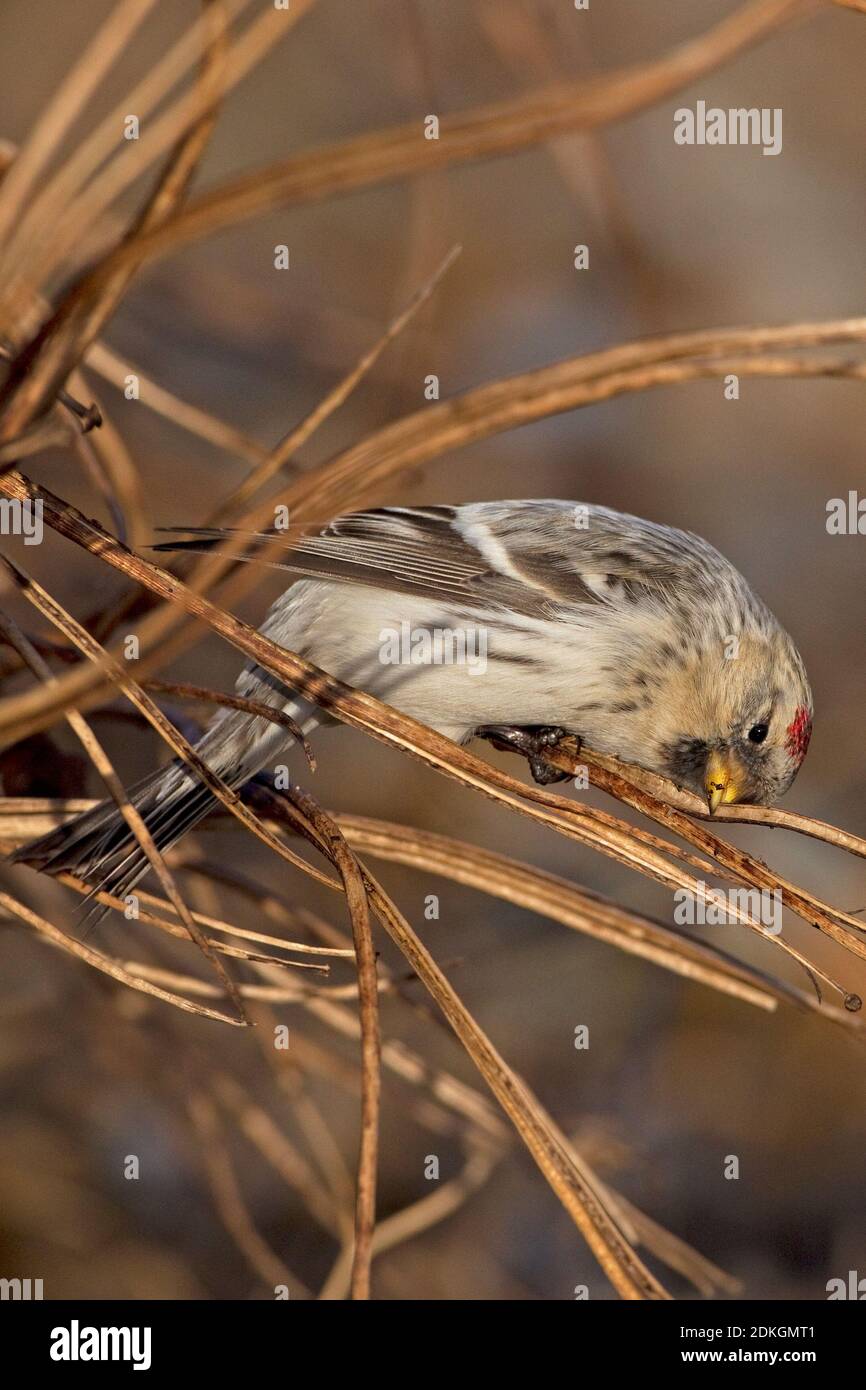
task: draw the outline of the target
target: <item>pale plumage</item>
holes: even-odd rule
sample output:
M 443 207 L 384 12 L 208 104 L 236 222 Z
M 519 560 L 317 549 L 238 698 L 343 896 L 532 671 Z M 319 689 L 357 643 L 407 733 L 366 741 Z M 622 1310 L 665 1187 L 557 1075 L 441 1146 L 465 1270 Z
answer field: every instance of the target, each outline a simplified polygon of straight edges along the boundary
M 441 507 L 379 509 L 338 518 L 317 533 L 286 537 L 280 566 L 301 577 L 274 603 L 260 630 L 279 644 L 461 742 L 485 725 L 566 729 L 596 748 L 665 774 L 711 799 L 772 802 L 788 788 L 805 753 L 811 722 L 811 698 L 802 661 L 788 635 L 734 567 L 708 543 L 694 535 L 602 508 L 555 500 L 524 500 Z M 55 872 L 62 868 L 126 891 L 146 867 L 113 807 L 105 806 L 19 852 L 17 858 Z M 234 786 L 280 761 L 291 741 L 285 729 L 239 712 L 221 710 L 198 745 L 202 757 Z M 175 766 L 140 783 L 135 797 L 160 848 L 173 843 L 212 806 L 211 795 Z M 289 710 L 308 730 L 321 721 L 317 710 L 256 666 L 247 666 L 237 681 L 238 692 Z M 193 540 L 159 548 L 203 550 L 223 533 L 201 530 Z

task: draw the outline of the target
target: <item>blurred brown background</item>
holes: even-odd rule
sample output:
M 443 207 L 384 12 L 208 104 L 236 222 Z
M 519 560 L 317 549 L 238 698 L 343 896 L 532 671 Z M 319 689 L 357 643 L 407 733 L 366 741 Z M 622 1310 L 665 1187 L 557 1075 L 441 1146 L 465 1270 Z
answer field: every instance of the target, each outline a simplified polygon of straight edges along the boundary
M 674 329 L 837 318 L 861 313 L 866 253 L 862 80 L 866 19 L 840 10 L 780 33 L 676 97 L 598 134 L 263 218 L 199 244 L 142 274 L 104 336 L 157 381 L 271 444 L 339 379 L 456 241 L 464 250 L 432 301 L 302 456 L 312 464 L 422 403 L 424 376 L 438 374 L 443 396 L 584 351 Z M 419 873 L 379 865 L 381 876 L 502 1052 L 620 1191 L 743 1281 L 751 1298 L 824 1298 L 827 1279 L 866 1269 L 864 1051 L 825 1024 L 789 1009 L 768 1016 L 521 911 Z M 217 1216 L 184 1102 L 199 1065 L 219 1066 L 294 1134 L 292 1097 L 276 1099 L 257 1040 L 129 997 L 6 922 L 0 941 L 0 1276 L 43 1277 L 47 1297 L 270 1297 Z M 826 534 L 826 501 L 865 486 L 862 383 L 742 379 L 739 401 L 726 401 L 718 380 L 628 396 L 521 429 L 453 453 L 379 498 L 384 503 L 551 495 L 603 503 L 704 534 L 742 569 L 799 643 L 815 689 L 813 746 L 787 806 L 863 833 L 866 774 L 863 721 L 866 537 Z M 450 113 L 658 54 L 737 8 L 728 0 L 594 0 L 586 13 L 564 0 L 322 0 L 227 102 L 197 186 L 309 146 L 433 113 Z M 378 1297 L 563 1299 L 584 1282 L 596 1299 L 613 1293 L 528 1156 L 515 1144 L 484 1187 L 448 1220 L 375 1263 Z M 502 811 L 352 731 L 327 731 L 316 742 L 320 771 L 307 783 L 323 804 L 443 830 L 549 868 L 671 921 L 671 896 L 622 868 Z M 100 395 L 142 470 L 153 526 L 196 524 L 247 468 L 99 383 Z M 18 142 L 110 6 L 7 0 L 0 11 L 1 135 Z M 229 1143 L 257 1229 L 311 1288 L 324 1280 L 337 1248 L 247 1142 L 233 1133 Z M 426 1195 L 424 1156 L 439 1153 L 443 1176 L 457 1171 L 458 1148 L 417 1125 L 402 1083 L 385 1077 L 381 1213 Z M 803 839 L 752 828 L 731 837 L 810 889 L 851 910 L 866 905 L 863 863 Z M 673 109 L 696 103 L 783 108 L 783 153 L 770 159 L 755 148 L 679 148 L 673 142 Z M 80 618 L 123 592 L 104 569 L 53 537 L 23 558 Z M 210 857 L 234 856 L 246 871 L 344 925 L 335 905 L 232 828 L 200 834 Z M 383 1030 L 475 1085 L 473 1068 L 444 1032 L 400 1002 L 384 1001 Z M 98 101 L 105 111 L 196 11 L 180 3 L 160 6 Z M 204 637 L 169 674 L 231 690 L 238 663 L 229 646 Z M 96 725 L 128 782 L 160 755 L 151 736 L 104 719 Z M 101 504 L 64 456 L 34 462 L 32 474 L 104 520 Z M 69 895 L 22 869 L 1 875 L 52 920 L 74 928 Z M 357 1100 L 314 1079 L 310 1090 L 353 1162 Z M 789 938 L 865 995 L 855 964 L 793 919 Z M 110 923 L 92 939 L 121 958 L 147 958 L 152 932 L 142 925 Z M 779 971 L 773 948 L 732 926 L 704 931 L 740 957 Z M 241 615 L 258 622 L 280 582 L 265 575 Z M 279 1016 L 339 1052 L 331 1034 L 285 1009 Z M 256 913 L 229 894 L 221 908 L 251 926 Z M 274 244 L 290 245 L 291 271 L 273 271 Z M 590 245 L 590 270 L 574 271 L 574 244 Z M 440 894 L 440 921 L 424 921 L 424 897 Z M 141 1156 L 140 1181 L 123 1179 L 127 1154 Z M 590 1025 L 589 1051 L 572 1047 L 578 1023 Z M 722 1176 L 728 1154 L 740 1156 L 739 1181 Z M 384 960 L 403 968 L 380 934 Z

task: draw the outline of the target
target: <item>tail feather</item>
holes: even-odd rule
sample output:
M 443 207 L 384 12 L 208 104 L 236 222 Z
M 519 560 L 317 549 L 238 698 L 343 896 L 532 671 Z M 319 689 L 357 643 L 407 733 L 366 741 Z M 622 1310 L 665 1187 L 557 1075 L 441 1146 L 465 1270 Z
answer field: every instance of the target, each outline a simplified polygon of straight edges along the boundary
M 10 856 L 12 862 L 27 864 L 51 875 L 68 872 L 101 890 L 123 897 L 146 872 L 149 861 L 114 803 L 104 802 L 91 810 L 35 841 L 21 847 Z M 143 819 L 158 849 L 166 850 L 208 813 L 215 803 L 214 795 L 205 785 L 194 781 L 179 760 L 168 769 L 160 768 L 129 789 L 129 798 Z
M 90 885 L 94 892 L 106 891 L 122 900 L 146 872 L 150 863 L 113 801 L 103 803 L 44 836 L 19 848 L 10 857 L 12 862 L 26 864 L 52 875 L 68 872 Z M 159 851 L 166 851 L 204 818 L 217 802 L 211 790 L 178 758 L 169 767 L 156 770 L 130 788 L 127 795 L 143 819 Z M 233 788 L 239 787 L 294 741 L 282 725 L 272 723 L 261 717 L 226 709 L 221 710 L 197 745 L 198 754 Z M 249 667 L 243 675 L 256 697 L 269 699 L 294 716 L 307 732 L 319 721 L 318 711 L 306 701 L 295 697 L 277 682 L 266 683 L 266 673 L 262 672 L 257 683 L 250 681 L 259 668 Z

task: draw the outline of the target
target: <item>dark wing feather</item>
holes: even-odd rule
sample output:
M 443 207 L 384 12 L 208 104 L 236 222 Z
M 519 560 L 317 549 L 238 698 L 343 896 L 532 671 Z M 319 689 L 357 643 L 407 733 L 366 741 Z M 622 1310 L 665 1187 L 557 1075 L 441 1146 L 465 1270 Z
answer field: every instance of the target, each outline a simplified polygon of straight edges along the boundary
M 621 534 L 611 523 L 616 514 L 592 507 L 592 528 L 584 531 L 575 528 L 572 516 L 575 504 L 556 501 L 524 501 L 454 507 L 380 508 L 340 516 L 314 533 L 306 528 L 252 537 L 278 543 L 279 558 L 258 561 L 311 578 L 368 585 L 414 595 L 443 597 L 475 609 L 491 607 L 547 619 L 564 607 L 614 601 L 617 595 L 605 592 L 603 579 L 607 575 L 636 592 L 662 589 L 675 570 L 674 551 L 652 557 L 639 545 L 623 550 Z M 207 528 L 181 528 L 197 540 L 159 544 L 155 550 L 206 550 L 232 531 Z M 254 553 L 241 558 L 257 561 Z

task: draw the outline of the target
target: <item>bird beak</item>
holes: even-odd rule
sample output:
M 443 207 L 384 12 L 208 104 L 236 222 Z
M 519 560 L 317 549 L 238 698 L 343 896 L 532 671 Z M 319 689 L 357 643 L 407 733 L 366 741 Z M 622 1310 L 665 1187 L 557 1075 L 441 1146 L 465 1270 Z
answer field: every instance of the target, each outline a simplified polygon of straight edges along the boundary
M 705 790 L 710 814 L 714 814 L 720 805 L 734 803 L 741 799 L 744 788 L 744 778 L 741 770 L 728 752 L 712 752 L 708 760 L 705 775 Z

